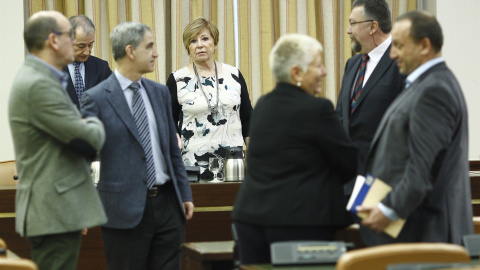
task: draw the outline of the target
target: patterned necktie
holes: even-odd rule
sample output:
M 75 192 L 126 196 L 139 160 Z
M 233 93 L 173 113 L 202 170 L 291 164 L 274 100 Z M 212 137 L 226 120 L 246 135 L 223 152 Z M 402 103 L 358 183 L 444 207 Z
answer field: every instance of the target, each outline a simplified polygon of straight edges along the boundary
M 354 89 L 354 93 L 351 100 L 351 109 L 350 113 L 352 114 L 358 104 L 356 102 L 360 96 L 363 87 L 364 75 L 365 77 L 366 64 L 369 58 L 368 54 L 364 54 L 362 60 L 361 64 L 359 68 L 357 80 Z
M 139 90 L 140 86 L 138 82 L 133 82 L 128 88 L 132 90 L 134 94 L 132 101 L 132 107 L 134 119 L 136 124 L 145 153 L 147 169 L 147 188 L 151 188 L 154 184 L 155 180 L 155 170 L 153 157 L 150 136 L 148 120 L 144 103 Z
M 76 62 L 76 61 L 72 64 L 74 64 L 74 71 L 75 81 L 74 86 L 79 103 L 80 105 L 81 101 L 81 96 L 84 90 L 83 78 L 82 77 L 79 70 L 80 62 Z

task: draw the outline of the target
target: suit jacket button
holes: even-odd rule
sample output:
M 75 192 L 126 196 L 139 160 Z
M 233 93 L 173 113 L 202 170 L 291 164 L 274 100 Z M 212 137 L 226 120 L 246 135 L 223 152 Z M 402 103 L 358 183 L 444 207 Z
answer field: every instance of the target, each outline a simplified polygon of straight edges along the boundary
M 145 179 L 143 179 L 143 183 L 146 184 L 147 182 L 147 180 Z
M 146 157 L 144 156 L 141 157 L 142 161 L 146 161 Z

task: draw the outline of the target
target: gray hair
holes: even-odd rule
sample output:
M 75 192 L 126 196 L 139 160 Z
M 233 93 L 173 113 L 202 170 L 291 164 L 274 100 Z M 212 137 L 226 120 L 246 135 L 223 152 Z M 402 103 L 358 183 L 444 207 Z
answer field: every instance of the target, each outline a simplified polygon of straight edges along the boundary
M 270 67 L 276 82 L 290 82 L 292 78 L 291 77 L 290 71 L 293 66 L 298 66 L 301 70 L 306 71 L 310 63 L 314 60 L 313 57 L 314 53 L 323 51 L 322 45 L 315 39 L 306 35 L 300 34 L 287 34 L 280 37 L 280 38 L 273 47 L 269 57 Z
M 76 33 L 76 31 L 78 27 L 82 28 L 85 32 L 86 36 L 90 36 L 91 34 L 95 32 L 95 27 L 91 19 L 84 15 L 76 15 L 78 16 L 73 16 L 69 18 L 70 23 L 71 23 L 73 29 Z
M 129 45 L 132 45 L 135 49 L 143 41 L 146 31 L 151 32 L 150 28 L 144 24 L 137 22 L 125 22 L 116 26 L 113 30 L 110 35 L 112 49 L 112 53 L 115 61 L 124 57 L 126 54 L 125 48 Z

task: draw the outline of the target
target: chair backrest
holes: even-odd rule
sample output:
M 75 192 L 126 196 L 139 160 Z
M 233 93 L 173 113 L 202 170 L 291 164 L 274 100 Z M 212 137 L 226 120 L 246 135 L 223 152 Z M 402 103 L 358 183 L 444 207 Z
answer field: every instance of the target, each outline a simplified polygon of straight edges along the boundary
M 400 243 L 398 244 L 390 244 L 366 248 L 350 251 L 342 255 L 339 259 L 336 266 L 336 270 L 385 270 L 388 265 L 403 263 L 428 262 L 470 262 L 470 257 L 466 249 L 459 245 L 443 243 Z
M 0 258 L 5 258 L 7 255 L 7 246 L 4 240 L 0 238 Z
M 17 182 L 12 178 L 16 175 L 15 162 L 16 161 L 1 161 L 0 164 L 0 186 L 9 185 L 16 185 Z
M 38 268 L 34 262 L 28 259 L 16 259 L 0 258 L 0 270 L 38 270 Z

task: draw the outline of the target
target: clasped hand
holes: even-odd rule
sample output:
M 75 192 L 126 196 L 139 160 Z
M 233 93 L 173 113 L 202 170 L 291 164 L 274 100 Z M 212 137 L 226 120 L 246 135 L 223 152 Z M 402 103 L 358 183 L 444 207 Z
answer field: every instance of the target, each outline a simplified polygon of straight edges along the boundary
M 387 226 L 391 223 L 391 220 L 386 217 L 381 211 L 378 206 L 365 207 L 363 206 L 357 206 L 355 210 L 359 213 L 364 213 L 368 216 L 364 218 L 361 223 L 362 225 L 375 231 L 379 233 L 384 231 Z

